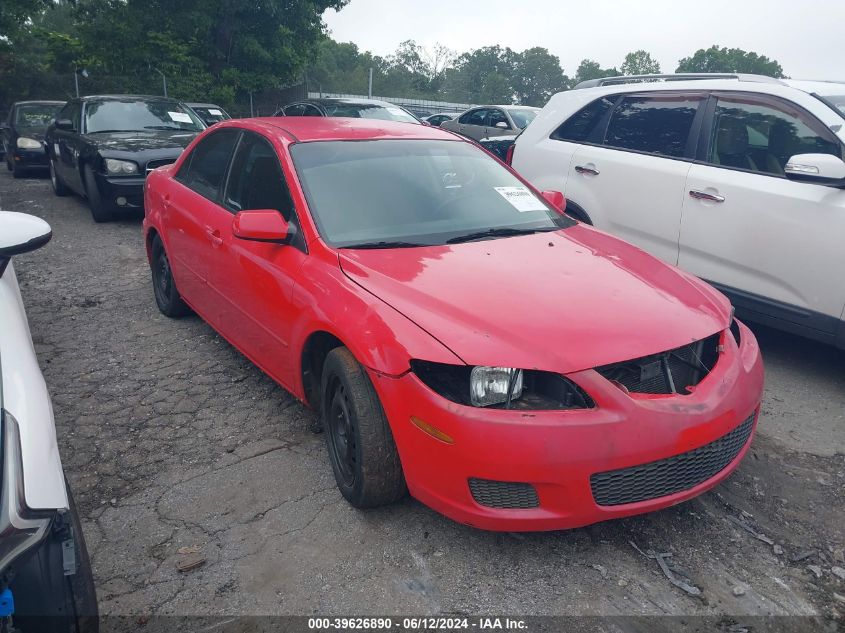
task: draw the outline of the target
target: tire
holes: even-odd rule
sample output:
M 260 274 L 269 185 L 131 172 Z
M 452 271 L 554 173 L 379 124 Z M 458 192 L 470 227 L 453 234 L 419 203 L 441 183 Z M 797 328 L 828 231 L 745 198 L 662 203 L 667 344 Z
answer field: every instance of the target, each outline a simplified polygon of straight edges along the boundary
M 92 216 L 95 222 L 100 223 L 111 221 L 113 218 L 113 214 L 111 210 L 107 208 L 103 201 L 96 183 L 95 177 L 93 171 L 90 166 L 86 165 L 84 169 L 84 176 L 85 188 Z
M 5 157 L 6 166 L 8 171 L 13 171 L 13 164 L 10 158 L 10 154 L 7 153 Z
M 402 498 L 407 492 L 401 464 L 389 424 L 376 392 L 366 373 L 346 347 L 338 347 L 329 352 L 325 361 L 322 376 L 322 399 L 321 412 L 330 459 L 338 487 L 349 503 L 358 508 L 371 508 L 390 504 Z
M 55 164 L 52 158 L 48 160 L 51 184 L 55 195 L 61 197 L 67 196 L 70 193 L 69 190 L 55 170 Z
M 26 170 L 15 163 L 12 163 L 11 170 L 14 179 L 20 179 L 26 176 L 27 174 Z
M 160 238 L 156 235 L 153 239 L 151 251 L 151 269 L 154 294 L 157 306 L 161 313 L 170 318 L 178 318 L 189 314 L 191 310 L 183 300 L 177 289 L 168 258 Z
M 90 561 L 76 507 L 69 486 L 67 486 L 70 526 L 73 531 L 77 572 L 70 576 L 64 576 L 61 537 L 55 533 L 51 533 L 39 549 L 19 567 L 11 586 L 16 603 L 14 621 L 16 629 L 22 633 L 33 631 L 48 633 L 97 633 L 99 629 L 97 600 Z

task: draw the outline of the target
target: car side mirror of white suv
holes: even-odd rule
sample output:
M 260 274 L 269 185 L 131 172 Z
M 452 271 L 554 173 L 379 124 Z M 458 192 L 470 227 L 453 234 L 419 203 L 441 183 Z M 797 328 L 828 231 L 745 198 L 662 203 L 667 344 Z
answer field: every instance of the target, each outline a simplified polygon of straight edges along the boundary
M 791 180 L 824 184 L 840 187 L 845 187 L 845 162 L 840 158 L 831 154 L 813 153 L 793 155 L 786 164 L 784 170 L 785 176 Z
M 0 260 L 6 259 L 13 256 L 35 250 L 45 245 L 53 237 L 50 225 L 40 218 L 27 214 L 14 212 L 0 211 Z

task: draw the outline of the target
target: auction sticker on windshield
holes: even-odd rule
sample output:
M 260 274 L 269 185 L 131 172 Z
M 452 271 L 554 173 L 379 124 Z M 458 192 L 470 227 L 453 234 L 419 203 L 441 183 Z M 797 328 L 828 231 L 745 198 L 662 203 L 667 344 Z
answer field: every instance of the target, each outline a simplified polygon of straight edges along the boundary
M 192 119 L 190 117 L 187 113 L 167 111 L 170 117 L 174 122 L 188 123 L 192 123 Z
M 503 197 L 515 208 L 521 212 L 538 211 L 542 211 L 546 209 L 545 205 L 532 194 L 526 187 L 494 187 L 495 190 Z

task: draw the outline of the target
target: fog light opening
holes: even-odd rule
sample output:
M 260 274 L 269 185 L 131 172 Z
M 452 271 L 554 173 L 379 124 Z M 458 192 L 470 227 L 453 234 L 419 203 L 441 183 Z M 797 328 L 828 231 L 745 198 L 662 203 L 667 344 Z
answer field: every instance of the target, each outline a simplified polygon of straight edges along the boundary
M 126 206 L 127 202 L 126 198 L 122 196 L 116 198 L 116 204 L 119 206 Z
M 438 440 L 448 444 L 454 444 L 454 439 L 447 434 L 419 418 L 415 416 L 411 416 L 410 419 L 411 423 L 422 431 Z

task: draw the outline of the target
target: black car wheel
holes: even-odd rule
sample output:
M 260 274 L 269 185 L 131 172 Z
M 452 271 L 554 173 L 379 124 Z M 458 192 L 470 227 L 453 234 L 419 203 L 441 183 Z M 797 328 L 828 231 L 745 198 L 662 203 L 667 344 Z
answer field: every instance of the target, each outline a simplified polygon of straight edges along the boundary
M 11 154 L 7 152 L 5 156 L 5 160 L 8 172 L 9 171 L 13 171 L 13 164 Z
M 69 486 L 67 490 L 69 505 L 66 525 L 60 530 L 54 530 L 35 552 L 17 568 L 11 588 L 15 601 L 14 630 L 23 633 L 95 633 L 99 630 L 98 609 L 91 565 L 76 507 Z M 76 572 L 65 576 L 62 543 L 67 537 L 68 532 L 72 533 L 75 549 Z
M 13 178 L 18 179 L 22 178 L 26 176 L 26 170 L 18 164 L 12 161 L 11 169 Z
M 406 487 L 401 464 L 390 427 L 376 392 L 365 371 L 346 347 L 338 347 L 329 352 L 325 361 L 322 378 L 322 417 L 330 459 L 338 487 L 345 498 L 356 508 L 370 508 L 392 503 L 406 495 Z
M 56 196 L 62 197 L 68 195 L 69 191 L 67 187 L 56 172 L 55 165 L 53 159 L 49 159 L 49 169 L 52 188 Z
M 92 168 L 87 164 L 84 169 L 84 174 L 85 188 L 92 216 L 95 222 L 99 223 L 111 221 L 113 218 L 112 210 L 108 209 L 101 197 Z
M 153 288 L 156 302 L 161 313 L 170 318 L 176 318 L 187 315 L 192 311 L 182 299 L 177 289 L 168 258 L 160 238 L 155 235 L 151 248 L 151 267 Z

